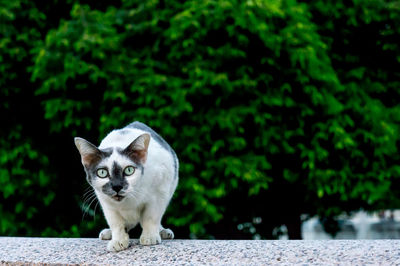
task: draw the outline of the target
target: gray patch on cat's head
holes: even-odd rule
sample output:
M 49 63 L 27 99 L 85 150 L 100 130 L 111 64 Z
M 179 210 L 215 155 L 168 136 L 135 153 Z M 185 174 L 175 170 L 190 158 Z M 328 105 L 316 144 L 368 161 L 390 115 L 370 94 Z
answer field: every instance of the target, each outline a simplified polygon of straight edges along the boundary
M 127 130 L 123 130 L 123 129 L 119 131 L 119 134 L 124 135 L 125 135 L 129 133 L 131 132 Z
M 122 167 L 116 162 L 114 160 L 112 167 L 112 169 L 109 169 L 109 182 L 106 183 L 102 188 L 102 192 L 107 195 L 111 197 L 118 195 L 119 192 L 124 192 L 129 186 L 129 185 L 124 175 Z
M 111 148 L 106 148 L 102 149 L 99 149 L 102 153 L 104 157 L 103 159 L 109 157 L 110 157 L 113 152 L 113 149 Z

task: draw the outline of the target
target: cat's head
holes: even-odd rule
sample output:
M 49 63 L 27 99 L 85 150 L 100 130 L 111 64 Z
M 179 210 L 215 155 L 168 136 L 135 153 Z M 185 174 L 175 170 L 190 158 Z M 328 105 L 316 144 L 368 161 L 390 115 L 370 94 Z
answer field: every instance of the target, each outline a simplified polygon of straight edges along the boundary
M 138 137 L 129 145 L 124 149 L 117 147 L 104 149 L 100 149 L 83 138 L 75 137 L 75 144 L 81 155 L 81 160 L 87 176 L 87 180 L 92 187 L 99 192 L 117 201 L 122 201 L 132 190 L 134 185 L 139 177 L 143 174 L 143 166 L 147 158 L 147 152 L 150 139 L 150 134 L 143 134 Z

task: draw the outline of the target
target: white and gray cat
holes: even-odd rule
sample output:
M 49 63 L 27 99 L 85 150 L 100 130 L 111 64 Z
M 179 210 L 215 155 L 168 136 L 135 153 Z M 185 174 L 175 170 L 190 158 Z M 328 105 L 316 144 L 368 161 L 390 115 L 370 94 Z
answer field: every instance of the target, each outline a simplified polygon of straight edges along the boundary
M 93 187 L 101 206 L 110 229 L 101 230 L 99 238 L 105 240 L 111 240 L 106 248 L 110 251 L 119 251 L 127 248 L 129 244 L 129 238 L 128 231 L 140 223 L 143 230 L 139 240 L 141 245 L 152 245 L 161 243 L 161 239 L 173 239 L 174 235 L 170 229 L 164 229 L 161 224 L 162 217 L 177 186 L 179 162 L 175 153 L 165 140 L 145 124 L 138 122 L 133 122 L 124 128 L 112 131 L 104 138 L 98 148 L 84 139 L 76 137 L 75 144 L 79 151 L 89 184 Z

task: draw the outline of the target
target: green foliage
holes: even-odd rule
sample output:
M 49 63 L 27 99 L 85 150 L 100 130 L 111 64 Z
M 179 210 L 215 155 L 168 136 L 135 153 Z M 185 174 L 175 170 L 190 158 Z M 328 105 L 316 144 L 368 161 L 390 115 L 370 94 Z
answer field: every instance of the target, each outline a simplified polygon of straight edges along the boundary
M 0 197 L 1 201 L 0 208 L 0 234 L 32 234 L 37 233 L 32 226 L 37 220 L 39 210 L 47 207 L 55 196 L 55 192 L 47 189 L 50 182 L 49 173 L 45 170 L 48 165 L 48 159 L 34 144 L 32 136 L 26 135 L 26 127 L 33 125 L 29 122 L 24 125 L 21 123 L 24 110 L 29 110 L 34 105 L 30 103 L 24 104 L 19 98 L 23 95 L 28 96 L 34 93 L 30 90 L 29 75 L 26 70 L 29 64 L 30 58 L 29 51 L 39 40 L 40 34 L 37 29 L 42 23 L 43 15 L 28 1 L 21 1 L 2 2 L 0 9 L 0 96 L 2 100 L 0 108 L 0 118 L 3 126 L 0 132 Z M 40 191 L 42 196 L 36 198 L 35 194 Z M 24 119 L 29 120 L 29 114 Z
M 137 120 L 147 123 L 162 135 L 177 152 L 181 163 L 179 187 L 168 211 L 165 222 L 175 228 L 180 237 L 246 238 L 258 234 L 271 239 L 273 227 L 286 224 L 292 237 L 296 236 L 301 214 L 317 215 L 331 219 L 342 212 L 363 209 L 399 208 L 400 202 L 396 199 L 399 172 L 398 139 L 400 110 L 396 101 L 399 97 L 399 71 L 394 67 L 400 60 L 397 38 L 400 32 L 399 7 L 395 2 L 369 1 L 314 1 L 308 4 L 292 0 L 272 1 L 126 1 L 116 4 L 69 1 L 63 10 L 71 10 L 61 18 L 48 17 L 48 8 L 60 5 L 57 1 L 38 7 L 30 2 L 20 0 L 1 8 L 1 74 L 2 119 L 7 123 L 9 131 L 1 131 L 0 184 L 3 199 L 13 198 L 10 204 L 0 204 L 2 234 L 31 234 L 72 236 L 93 235 L 104 223 L 100 215 L 94 217 L 94 207 L 88 207 L 92 221 L 80 220 L 78 209 L 69 218 L 57 208 L 85 208 L 79 194 L 83 193 L 84 179 L 78 155 L 73 146 L 72 137 L 79 135 L 97 143 L 111 130 Z M 48 208 L 54 215 L 50 224 L 35 228 L 27 216 L 32 207 L 31 216 Z M 248 233 L 240 230 L 242 224 L 252 225 Z M 18 109 L 30 107 L 28 115 Z M 30 100 L 18 101 L 27 94 Z M 21 23 L 9 23 L 20 18 Z M 35 197 L 25 191 L 35 191 Z M 19 114 L 5 117 L 5 113 Z M 11 230 L 10 224 L 18 225 Z

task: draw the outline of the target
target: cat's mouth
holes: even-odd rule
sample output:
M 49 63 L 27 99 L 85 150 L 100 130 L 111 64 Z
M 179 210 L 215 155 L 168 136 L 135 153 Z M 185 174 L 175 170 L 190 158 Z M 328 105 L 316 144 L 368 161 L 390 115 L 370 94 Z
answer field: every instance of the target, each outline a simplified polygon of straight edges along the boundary
M 124 198 L 124 196 L 119 195 L 116 195 L 112 196 L 113 199 L 117 201 L 122 201 Z

